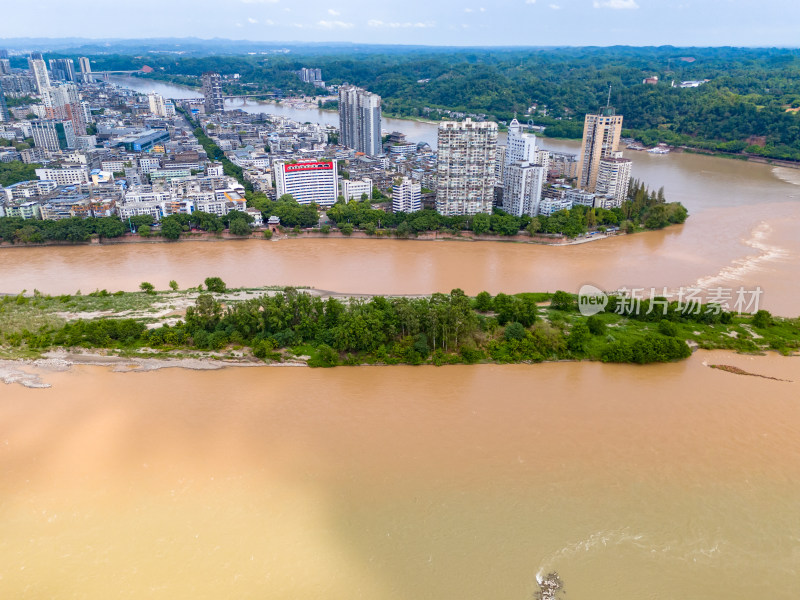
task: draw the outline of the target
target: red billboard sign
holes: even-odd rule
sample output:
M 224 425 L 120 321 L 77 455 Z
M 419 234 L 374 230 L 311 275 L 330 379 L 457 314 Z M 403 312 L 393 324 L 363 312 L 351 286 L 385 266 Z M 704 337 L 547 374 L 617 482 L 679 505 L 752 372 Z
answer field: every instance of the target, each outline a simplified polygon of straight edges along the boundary
M 329 162 L 313 162 L 311 163 L 285 164 L 284 169 L 286 173 L 302 171 L 316 171 L 333 170 L 333 163 Z

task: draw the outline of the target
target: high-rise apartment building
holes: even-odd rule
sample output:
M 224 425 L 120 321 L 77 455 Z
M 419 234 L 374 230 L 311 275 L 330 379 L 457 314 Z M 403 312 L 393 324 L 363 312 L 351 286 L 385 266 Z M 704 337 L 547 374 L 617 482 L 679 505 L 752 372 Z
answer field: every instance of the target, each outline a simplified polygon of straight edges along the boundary
M 318 87 L 323 87 L 324 85 L 321 69 L 317 68 L 308 68 L 302 67 L 297 73 L 299 77 L 303 82 L 312 84 Z
M 601 159 L 598 169 L 598 173 L 595 192 L 600 195 L 610 196 L 614 198 L 616 207 L 619 207 L 627 198 L 631 175 L 631 171 L 632 161 L 622 157 L 622 152 L 617 152 L 611 157 Z
M 79 63 L 81 78 L 84 83 L 89 83 L 92 81 L 91 74 L 91 68 L 90 61 L 88 57 L 79 57 Z
M 439 125 L 438 136 L 437 189 L 436 208 L 439 213 L 446 216 L 461 215 L 473 215 L 479 213 L 491 213 L 494 193 L 494 180 L 497 140 L 497 125 L 492 122 L 474 122 L 468 118 L 462 122 L 444 122 Z
M 11 75 L 12 73 L 10 64 L 10 60 L 6 58 L 0 58 L 0 75 Z
M 4 122 L 9 120 L 9 115 L 2 85 L 2 82 L 0 82 L 0 122 Z
M 506 182 L 503 193 L 503 210 L 512 215 L 518 217 L 525 215 L 533 217 L 538 215 L 543 183 L 546 179 L 547 172 L 544 166 L 523 161 L 517 161 L 508 167 L 506 171 Z
M 617 149 L 621 133 L 623 119 L 622 115 L 615 115 L 613 108 L 607 107 L 598 114 L 586 114 L 578 168 L 578 187 L 595 193 L 601 159 L 612 158 Z
M 70 121 L 58 121 L 49 119 L 47 120 L 35 120 L 31 122 L 32 135 L 34 144 L 37 148 L 41 148 L 52 151 L 56 151 L 74 148 L 76 144 L 76 140 L 72 122 Z
M 221 77 L 219 73 L 213 72 L 207 72 L 202 74 L 202 88 L 205 101 L 205 112 L 209 114 L 217 112 L 224 112 L 224 99 L 221 86 Z
M 65 83 L 57 86 L 52 86 L 45 89 L 42 95 L 47 117 L 48 119 L 63 120 L 70 120 L 73 124 L 73 128 L 76 135 L 86 135 L 86 121 L 77 86 L 69 83 Z
M 506 180 L 508 168 L 513 164 L 521 161 L 534 164 L 537 162 L 536 136 L 532 134 L 524 133 L 520 124 L 516 118 L 511 121 L 508 128 L 507 145 L 504 158 L 503 173 L 503 182 Z M 497 182 L 498 185 L 503 185 L 502 182 Z
M 164 98 L 159 94 L 153 92 L 148 95 L 149 109 L 150 113 L 156 116 L 167 117 L 166 108 Z
M 422 209 L 421 188 L 421 184 L 409 178 L 404 177 L 395 181 L 392 190 L 392 208 L 395 213 L 401 212 L 406 213 L 416 212 Z
M 340 86 L 339 91 L 339 102 L 340 144 L 371 156 L 377 156 L 382 154 L 381 132 L 381 97 L 355 86 Z
M 331 206 L 336 203 L 338 195 L 337 161 L 312 161 L 290 162 L 279 160 L 274 162 L 273 167 L 278 198 L 287 193 L 292 195 L 299 204 L 309 204 L 314 203 L 320 206 Z
M 32 52 L 28 61 L 29 69 L 36 82 L 37 93 L 42 94 L 44 90 L 50 87 L 50 78 L 47 70 L 47 66 L 42 57 L 41 53 L 36 52 Z
M 73 82 L 77 82 L 77 78 L 74 66 L 74 63 L 72 59 L 50 59 L 49 63 L 52 79 L 59 81 Z

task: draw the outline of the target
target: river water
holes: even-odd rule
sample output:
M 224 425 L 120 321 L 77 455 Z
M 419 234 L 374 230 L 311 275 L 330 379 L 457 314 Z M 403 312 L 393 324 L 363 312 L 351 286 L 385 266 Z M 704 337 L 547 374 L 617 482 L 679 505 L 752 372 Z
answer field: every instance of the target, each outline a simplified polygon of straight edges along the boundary
M 499 366 L 335 368 L 241 368 L 207 372 L 172 369 L 143 373 L 114 373 L 102 367 L 79 367 L 67 372 L 38 371 L 51 389 L 0 385 L 0 598 L 211 598 L 530 599 L 539 574 L 558 569 L 570 598 L 794 599 L 800 584 L 800 358 L 698 352 L 682 363 L 647 367 L 585 363 Z M 634 174 L 688 206 L 692 215 L 685 226 L 569 247 L 495 243 L 323 239 L 0 249 L 0 292 L 135 289 L 143 279 L 164 287 L 171 278 L 188 287 L 216 274 L 232 285 L 294 284 L 355 293 L 422 293 L 459 287 L 469 292 L 569 289 L 591 282 L 602 286 L 762 286 L 767 307 L 784 315 L 798 315 L 800 236 L 800 172 L 710 157 L 634 154 Z M 742 376 L 707 368 L 713 362 L 792 382 Z M 570 149 L 574 144 L 545 140 L 545 146 Z
M 755 597 L 794 600 L 800 583 L 800 388 L 796 358 L 739 356 L 701 352 L 683 363 L 645 367 L 575 363 L 509 366 L 336 368 L 244 368 L 205 372 L 170 369 L 146 373 L 113 373 L 101 367 L 80 367 L 68 373 L 42 373 L 53 388 L 37 390 L 5 385 L 0 402 L 0 598 L 333 598 L 369 600 L 531 598 L 538 573 L 559 570 L 570 598 L 671 600 L 678 598 L 748 600 Z M 732 364 L 794 383 L 739 376 L 708 368 L 703 362 Z

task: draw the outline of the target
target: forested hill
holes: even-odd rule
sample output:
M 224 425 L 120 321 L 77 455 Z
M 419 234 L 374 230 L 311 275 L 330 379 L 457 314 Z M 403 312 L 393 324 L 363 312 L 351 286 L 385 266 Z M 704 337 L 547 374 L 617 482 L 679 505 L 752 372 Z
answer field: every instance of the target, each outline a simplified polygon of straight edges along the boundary
M 284 92 L 309 91 L 291 72 L 303 66 L 320 67 L 327 84 L 347 82 L 368 88 L 383 97 L 385 113 L 436 118 L 446 116 L 443 110 L 483 114 L 502 122 L 510 120 L 516 112 L 521 118 L 550 126 L 549 135 L 580 137 L 583 115 L 606 104 L 609 84 L 612 88 L 611 102 L 625 118 L 625 128 L 647 143 L 662 141 L 734 152 L 745 151 L 777 158 L 800 160 L 800 115 L 790 109 L 800 108 L 800 49 L 694 48 L 650 48 L 614 47 L 604 48 L 485 49 L 413 49 L 391 52 L 366 50 L 333 52 L 299 48 L 286 55 L 185 58 L 160 54 L 131 57 L 110 55 L 93 57 L 97 70 L 137 68 L 145 63 L 157 69 L 157 77 L 190 81 L 208 69 L 240 74 L 244 81 Z M 697 88 L 672 87 L 672 81 L 708 80 Z M 658 85 L 644 85 L 644 77 L 659 76 Z M 534 114 L 527 116 L 527 110 L 535 104 Z

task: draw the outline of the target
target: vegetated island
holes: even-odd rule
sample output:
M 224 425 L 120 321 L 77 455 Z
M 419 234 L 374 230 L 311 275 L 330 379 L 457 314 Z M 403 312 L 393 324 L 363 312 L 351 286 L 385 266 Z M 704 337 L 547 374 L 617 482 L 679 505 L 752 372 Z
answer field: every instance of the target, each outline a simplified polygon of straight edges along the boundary
M 642 364 L 686 359 L 694 347 L 756 353 L 774 349 L 788 355 L 800 348 L 800 319 L 777 318 L 764 311 L 740 316 L 706 304 L 697 311 L 684 311 L 673 301 L 662 315 L 662 307 L 643 300 L 639 313 L 616 314 L 615 309 L 629 307 L 622 299 L 611 295 L 606 312 L 587 317 L 580 315 L 574 295 L 564 292 L 491 295 L 485 291 L 472 298 L 460 290 L 417 297 L 345 296 L 308 289 L 284 288 L 246 288 L 229 290 L 219 277 L 211 277 L 198 287 L 180 291 L 174 280 L 169 291 L 157 292 L 151 284 L 143 281 L 140 292 L 109 292 L 101 290 L 85 295 L 9 295 L 0 300 L 0 359 L 38 359 L 64 352 L 133 359 L 196 359 L 237 363 L 304 364 L 314 367 L 349 365 L 520 363 L 565 360 L 583 360 Z

